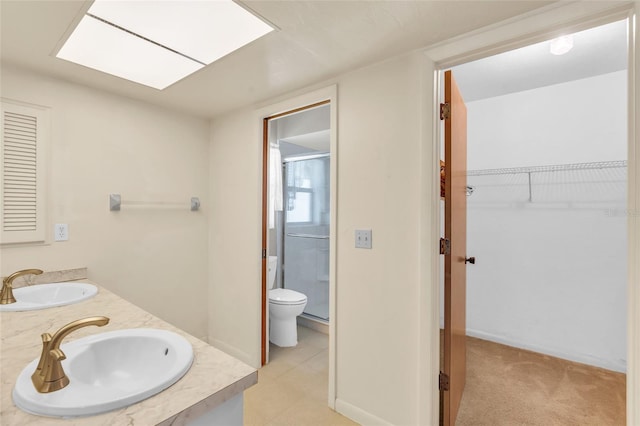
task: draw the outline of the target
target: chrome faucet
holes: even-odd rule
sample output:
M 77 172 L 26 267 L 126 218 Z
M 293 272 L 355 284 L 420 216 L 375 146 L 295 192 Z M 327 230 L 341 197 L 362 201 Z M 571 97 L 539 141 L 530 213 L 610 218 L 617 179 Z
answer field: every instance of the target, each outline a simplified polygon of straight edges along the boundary
M 77 320 L 70 323 L 62 327 L 52 336 L 48 332 L 41 335 L 43 344 L 42 353 L 37 367 L 35 371 L 31 376 L 32 382 L 37 391 L 41 393 L 50 393 L 61 389 L 69 384 L 69 380 L 62 367 L 61 361 L 67 358 L 60 349 L 60 345 L 63 339 L 70 333 L 80 328 L 93 325 L 101 327 L 109 323 L 109 318 L 102 316 L 96 316 Z
M 26 269 L 15 272 L 3 279 L 2 288 L 0 294 L 0 304 L 10 304 L 16 302 L 13 292 L 12 284 L 14 279 L 20 276 L 27 275 L 38 275 L 43 273 L 43 271 L 39 269 Z

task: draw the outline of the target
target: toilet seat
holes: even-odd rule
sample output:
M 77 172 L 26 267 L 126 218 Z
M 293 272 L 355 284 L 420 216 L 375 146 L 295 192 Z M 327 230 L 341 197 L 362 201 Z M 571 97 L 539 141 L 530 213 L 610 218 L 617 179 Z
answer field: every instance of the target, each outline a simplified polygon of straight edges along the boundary
M 288 289 L 279 288 L 275 289 L 269 290 L 269 303 L 280 305 L 294 305 L 305 304 L 307 301 L 307 296 L 294 290 Z

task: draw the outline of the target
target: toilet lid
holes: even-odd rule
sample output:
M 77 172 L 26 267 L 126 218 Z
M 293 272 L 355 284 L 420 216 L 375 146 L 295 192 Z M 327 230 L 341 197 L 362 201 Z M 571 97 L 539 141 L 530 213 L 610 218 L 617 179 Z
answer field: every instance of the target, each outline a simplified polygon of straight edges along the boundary
M 307 301 L 307 296 L 294 290 L 286 289 L 279 288 L 277 289 L 273 289 L 269 291 L 269 301 L 273 303 L 282 304 L 299 304 Z

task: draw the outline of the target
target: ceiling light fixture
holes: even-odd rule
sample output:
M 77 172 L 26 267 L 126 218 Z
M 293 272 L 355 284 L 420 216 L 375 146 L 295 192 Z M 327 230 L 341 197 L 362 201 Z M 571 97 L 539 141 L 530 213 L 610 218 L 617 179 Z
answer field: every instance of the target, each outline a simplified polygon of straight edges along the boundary
M 551 40 L 550 45 L 550 53 L 554 55 L 563 55 L 570 51 L 573 47 L 573 35 L 565 35 Z
M 56 56 L 88 67 L 161 90 L 192 73 L 272 31 L 273 27 L 232 0 L 182 1 L 143 0 L 130 1 L 96 0 Z
M 189 59 L 93 18 L 89 16 L 84 16 L 72 34 L 58 54 L 57 57 L 125 79 L 161 90 L 166 87 L 203 67 L 204 65 Z

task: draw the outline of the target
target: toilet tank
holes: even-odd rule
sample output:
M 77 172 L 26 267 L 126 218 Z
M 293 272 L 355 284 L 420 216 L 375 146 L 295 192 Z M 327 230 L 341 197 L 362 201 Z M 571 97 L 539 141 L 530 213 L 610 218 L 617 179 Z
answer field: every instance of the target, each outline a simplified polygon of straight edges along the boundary
M 275 280 L 277 267 L 277 256 L 269 256 L 268 259 L 268 277 L 267 285 L 269 289 L 274 288 L 275 284 Z

